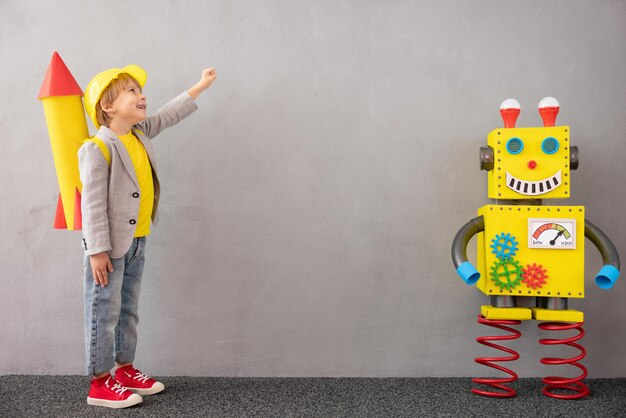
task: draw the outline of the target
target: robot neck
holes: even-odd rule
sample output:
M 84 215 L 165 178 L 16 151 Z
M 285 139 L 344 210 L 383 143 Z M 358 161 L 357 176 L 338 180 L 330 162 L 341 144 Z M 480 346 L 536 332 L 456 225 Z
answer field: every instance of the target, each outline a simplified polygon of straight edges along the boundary
M 495 199 L 495 204 L 498 205 L 520 205 L 537 206 L 541 206 L 542 204 L 542 200 L 540 199 Z

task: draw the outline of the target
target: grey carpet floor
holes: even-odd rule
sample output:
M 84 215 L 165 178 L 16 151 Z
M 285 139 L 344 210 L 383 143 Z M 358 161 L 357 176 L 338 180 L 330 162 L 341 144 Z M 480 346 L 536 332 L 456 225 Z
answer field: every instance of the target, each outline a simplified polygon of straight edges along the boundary
M 161 394 L 145 397 L 142 404 L 128 409 L 114 410 L 86 405 L 88 378 L 79 376 L 31 376 L 9 375 L 0 377 L 0 417 L 97 417 L 101 416 L 176 417 L 377 417 L 626 417 L 626 379 L 586 379 L 592 392 L 589 397 L 574 401 L 566 401 L 549 398 L 541 394 L 542 385 L 540 379 L 520 379 L 512 385 L 518 392 L 517 397 L 510 399 L 495 399 L 478 396 L 471 393 L 472 382 L 467 378 L 235 378 L 213 377 L 161 377 L 167 389 Z

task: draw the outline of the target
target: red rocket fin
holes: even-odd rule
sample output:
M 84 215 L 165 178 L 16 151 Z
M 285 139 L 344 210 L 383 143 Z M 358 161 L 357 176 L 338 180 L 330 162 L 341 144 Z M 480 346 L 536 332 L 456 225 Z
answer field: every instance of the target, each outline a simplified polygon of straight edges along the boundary
M 82 228 L 82 220 L 81 199 L 81 195 L 77 188 L 75 191 L 74 218 L 74 230 L 81 230 Z
M 67 226 L 64 211 L 61 195 L 59 192 L 59 195 L 57 207 L 56 214 L 54 222 L 54 228 L 57 229 L 67 229 Z
M 53 55 L 39 93 L 38 99 L 54 96 L 61 96 L 74 95 L 83 96 L 83 92 L 71 73 L 57 52 L 55 51 Z

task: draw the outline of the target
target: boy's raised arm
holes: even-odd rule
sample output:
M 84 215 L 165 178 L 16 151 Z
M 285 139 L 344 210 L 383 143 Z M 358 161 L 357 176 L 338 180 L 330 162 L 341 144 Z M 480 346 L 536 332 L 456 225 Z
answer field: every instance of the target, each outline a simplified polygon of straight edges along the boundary
M 158 110 L 156 114 L 149 117 L 137 126 L 148 138 L 152 139 L 163 130 L 176 124 L 191 114 L 198 108 L 194 101 L 201 93 L 209 87 L 216 78 L 216 74 L 213 68 L 203 70 L 200 81 L 188 90 L 172 100 Z
M 212 84 L 216 77 L 216 72 L 214 68 L 209 68 L 202 71 L 201 78 L 199 82 L 188 90 L 189 95 L 195 100 L 198 96 Z

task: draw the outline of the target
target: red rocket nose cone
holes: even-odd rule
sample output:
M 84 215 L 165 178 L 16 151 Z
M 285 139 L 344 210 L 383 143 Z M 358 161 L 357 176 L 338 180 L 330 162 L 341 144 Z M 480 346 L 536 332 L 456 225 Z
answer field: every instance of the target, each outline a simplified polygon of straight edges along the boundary
M 75 95 L 82 96 L 83 94 L 82 90 L 57 52 L 55 51 L 53 55 L 44 80 L 39 93 L 38 99 L 54 96 L 58 96 Z

